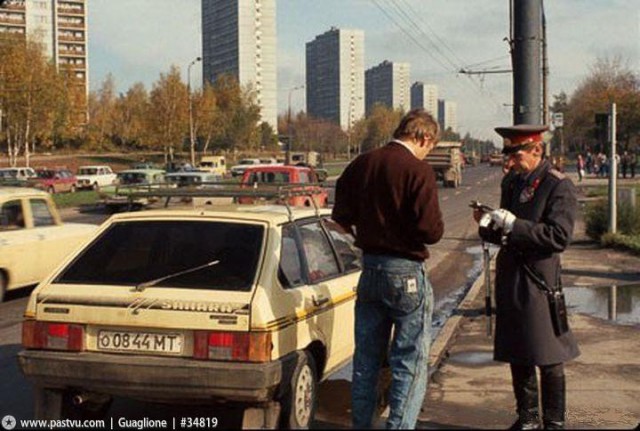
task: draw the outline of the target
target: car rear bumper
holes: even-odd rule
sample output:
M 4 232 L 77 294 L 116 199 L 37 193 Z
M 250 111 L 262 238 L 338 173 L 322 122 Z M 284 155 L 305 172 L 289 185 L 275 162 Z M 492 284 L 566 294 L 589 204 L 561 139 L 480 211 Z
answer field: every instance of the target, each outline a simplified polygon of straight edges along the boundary
M 243 402 L 262 402 L 271 400 L 279 385 L 295 364 L 296 352 L 278 360 L 265 363 L 242 363 L 196 360 L 185 358 L 178 358 L 109 354 L 89 352 L 74 353 L 53 351 L 24 350 L 18 354 L 19 366 L 27 378 L 39 387 L 64 389 L 68 388 L 117 396 L 123 396 L 146 400 L 161 401 L 221 400 Z

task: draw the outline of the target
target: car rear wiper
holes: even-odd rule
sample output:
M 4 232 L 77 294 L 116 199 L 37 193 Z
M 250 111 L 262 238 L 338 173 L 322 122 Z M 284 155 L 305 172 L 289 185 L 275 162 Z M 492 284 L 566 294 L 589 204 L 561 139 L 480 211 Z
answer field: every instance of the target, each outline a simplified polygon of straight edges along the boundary
M 134 289 L 134 291 L 141 292 L 147 287 L 151 287 L 163 281 L 189 273 L 193 272 L 209 267 L 213 266 L 219 263 L 219 260 L 214 260 L 199 266 L 174 273 L 155 279 L 137 284 Z

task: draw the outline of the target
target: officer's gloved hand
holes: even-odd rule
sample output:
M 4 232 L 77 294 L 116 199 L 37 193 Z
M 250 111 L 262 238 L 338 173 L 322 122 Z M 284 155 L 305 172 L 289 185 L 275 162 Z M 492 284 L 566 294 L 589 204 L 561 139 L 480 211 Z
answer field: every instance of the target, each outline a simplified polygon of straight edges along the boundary
M 483 228 L 488 228 L 491 223 L 492 220 L 491 215 L 490 213 L 483 213 L 481 217 L 478 223 L 479 223 L 479 226 Z
M 489 213 L 491 220 L 494 224 L 494 228 L 498 229 L 502 228 L 504 233 L 507 234 L 511 232 L 513 228 L 513 225 L 516 219 L 515 215 L 507 210 L 500 208 L 502 209 L 497 209 Z

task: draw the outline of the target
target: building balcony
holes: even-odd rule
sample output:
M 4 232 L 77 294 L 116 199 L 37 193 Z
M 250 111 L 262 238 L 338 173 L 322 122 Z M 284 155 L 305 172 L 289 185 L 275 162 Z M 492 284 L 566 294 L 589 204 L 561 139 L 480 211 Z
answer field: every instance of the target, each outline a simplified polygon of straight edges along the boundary
M 59 63 L 59 67 L 64 70 L 83 71 L 87 70 L 86 69 L 86 64 L 77 64 L 63 63 Z
M 59 7 L 58 6 L 57 11 L 60 16 L 84 16 L 84 9 L 80 8 L 82 9 L 68 8 Z
M 78 37 L 70 35 L 59 34 L 58 36 L 58 40 L 61 41 L 66 41 L 80 43 L 84 43 L 85 41 L 84 37 Z
M 86 53 L 83 51 L 72 50 L 60 48 L 58 51 L 59 55 L 64 57 L 83 58 L 86 56 Z
M 70 22 L 58 21 L 58 27 L 62 29 L 67 28 L 80 29 L 84 29 L 86 24 L 82 23 L 76 23 Z
M 25 17 L 20 18 L 6 17 L 0 16 L 0 25 L 5 26 L 10 26 L 25 27 L 27 21 L 23 18 Z
M 8 2 L 2 6 L 3 9 L 19 11 L 25 11 L 26 9 L 25 4 L 24 2 L 20 3 L 14 2 L 15 3 L 9 2 Z

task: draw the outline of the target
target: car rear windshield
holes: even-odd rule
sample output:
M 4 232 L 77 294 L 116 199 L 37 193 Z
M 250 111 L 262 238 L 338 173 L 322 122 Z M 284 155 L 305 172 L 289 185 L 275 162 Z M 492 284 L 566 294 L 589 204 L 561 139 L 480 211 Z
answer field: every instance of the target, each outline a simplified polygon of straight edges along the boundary
M 135 285 L 145 283 L 158 287 L 169 287 L 234 291 L 249 291 L 253 285 L 262 247 L 264 227 L 260 225 L 225 222 L 179 221 L 116 222 L 79 255 L 56 279 L 56 283 L 80 284 Z M 210 266 L 204 265 L 218 261 Z

